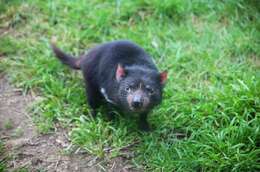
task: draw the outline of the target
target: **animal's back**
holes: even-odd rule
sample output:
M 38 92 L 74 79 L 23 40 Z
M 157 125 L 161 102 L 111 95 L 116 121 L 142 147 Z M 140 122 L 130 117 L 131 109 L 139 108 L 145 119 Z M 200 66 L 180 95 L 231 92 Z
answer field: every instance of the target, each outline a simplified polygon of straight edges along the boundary
M 141 47 L 132 42 L 125 40 L 117 40 L 119 41 L 115 41 L 104 44 L 101 47 L 103 56 L 100 62 L 100 65 L 105 65 L 109 64 L 117 66 L 119 62 L 120 63 L 124 66 L 139 65 L 145 66 L 151 69 L 156 70 L 157 70 L 155 66 L 155 65 L 150 57 L 150 55 L 145 52 Z

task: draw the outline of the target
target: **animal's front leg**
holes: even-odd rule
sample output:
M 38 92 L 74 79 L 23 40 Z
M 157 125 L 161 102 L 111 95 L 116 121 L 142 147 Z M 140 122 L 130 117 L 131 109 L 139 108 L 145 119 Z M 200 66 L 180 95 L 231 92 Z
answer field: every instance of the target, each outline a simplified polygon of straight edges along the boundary
M 148 124 L 147 117 L 148 113 L 144 112 L 146 113 L 141 113 L 139 117 L 139 129 L 143 131 L 149 131 L 150 129 L 149 122 Z

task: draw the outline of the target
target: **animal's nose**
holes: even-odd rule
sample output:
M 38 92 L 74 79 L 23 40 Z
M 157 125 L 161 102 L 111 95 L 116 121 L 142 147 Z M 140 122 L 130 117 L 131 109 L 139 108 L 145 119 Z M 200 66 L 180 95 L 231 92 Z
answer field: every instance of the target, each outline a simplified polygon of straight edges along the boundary
M 140 101 L 134 101 L 133 100 L 132 105 L 135 109 L 142 107 L 142 102 Z
M 138 108 L 142 107 L 142 104 L 141 97 L 137 96 L 138 97 L 134 97 L 132 104 L 133 108 L 137 109 Z

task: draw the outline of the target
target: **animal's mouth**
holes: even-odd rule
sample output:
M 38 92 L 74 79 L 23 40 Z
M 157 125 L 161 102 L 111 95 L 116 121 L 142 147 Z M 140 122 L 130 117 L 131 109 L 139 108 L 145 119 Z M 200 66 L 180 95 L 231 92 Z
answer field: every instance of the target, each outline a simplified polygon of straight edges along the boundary
M 139 108 L 135 108 L 132 106 L 129 107 L 129 108 L 131 112 L 138 112 L 136 113 L 141 112 L 145 111 L 145 110 L 143 107 Z

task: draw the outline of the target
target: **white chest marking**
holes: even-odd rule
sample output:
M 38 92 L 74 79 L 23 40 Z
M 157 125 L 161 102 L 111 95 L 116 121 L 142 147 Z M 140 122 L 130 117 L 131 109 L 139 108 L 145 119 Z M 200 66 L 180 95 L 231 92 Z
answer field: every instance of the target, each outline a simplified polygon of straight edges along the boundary
M 107 94 L 106 93 L 106 92 L 104 88 L 100 88 L 102 89 L 100 90 L 104 97 L 105 97 L 106 101 L 108 101 L 109 103 L 116 104 L 110 99 L 109 99 Z

